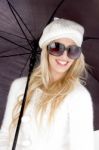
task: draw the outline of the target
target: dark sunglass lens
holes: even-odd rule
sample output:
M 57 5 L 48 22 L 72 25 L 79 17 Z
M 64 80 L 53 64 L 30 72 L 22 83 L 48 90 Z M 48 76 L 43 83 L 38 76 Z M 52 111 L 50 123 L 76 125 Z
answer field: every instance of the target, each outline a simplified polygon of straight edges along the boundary
M 67 52 L 68 57 L 72 59 L 76 59 L 80 57 L 81 51 L 81 47 L 78 47 L 74 45 L 72 47 L 71 45 L 68 49 L 68 54 Z
M 62 53 L 62 47 L 60 43 L 52 42 L 54 43 L 49 44 L 47 47 L 48 50 L 50 54 L 57 56 L 60 56 Z

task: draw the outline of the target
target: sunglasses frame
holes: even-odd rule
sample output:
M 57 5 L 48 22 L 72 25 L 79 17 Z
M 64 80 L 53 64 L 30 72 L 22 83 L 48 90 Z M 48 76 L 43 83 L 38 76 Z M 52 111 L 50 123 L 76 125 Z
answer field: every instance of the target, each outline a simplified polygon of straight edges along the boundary
M 47 49 L 49 53 L 50 54 L 54 56 L 55 56 L 59 56 L 63 55 L 63 54 L 66 49 L 67 52 L 67 56 L 72 59 L 76 59 L 79 58 L 80 55 L 82 51 L 82 48 L 76 45 L 70 45 L 66 47 L 64 44 L 57 42 L 52 42 L 47 45 Z M 69 52 L 70 48 L 74 47 L 72 48 L 78 48 L 79 51 L 79 55 L 76 57 L 70 56 Z M 56 55 L 55 54 L 55 53 L 52 52 L 51 54 L 51 48 L 52 50 L 51 45 L 53 44 L 57 44 L 59 48 L 60 47 L 63 48 L 58 50 L 60 51 L 56 51 L 56 54 Z M 59 52 L 60 52 L 60 53 L 59 54 Z

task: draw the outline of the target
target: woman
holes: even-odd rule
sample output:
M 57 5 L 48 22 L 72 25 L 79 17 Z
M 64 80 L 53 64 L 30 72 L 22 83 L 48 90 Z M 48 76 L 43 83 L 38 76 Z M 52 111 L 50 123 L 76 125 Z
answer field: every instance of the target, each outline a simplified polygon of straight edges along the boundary
M 91 96 L 89 92 L 83 84 L 84 75 L 87 71 L 83 53 L 82 54 L 81 46 L 83 41 L 84 29 L 81 25 L 73 21 L 68 20 L 64 19 L 55 18 L 44 30 L 39 42 L 39 45 L 42 50 L 41 55 L 41 61 L 39 66 L 32 73 L 29 85 L 24 113 L 21 122 L 21 126 L 17 144 L 16 150 L 26 150 L 24 149 L 33 150 L 94 150 L 93 127 L 93 109 L 92 100 Z M 21 105 L 27 78 L 23 77 L 24 78 L 17 79 L 12 83 L 10 91 L 8 96 L 8 100 L 4 117 L 1 129 L 0 138 L 0 150 L 11 150 L 11 148 L 13 141 L 15 129 L 16 127 Z

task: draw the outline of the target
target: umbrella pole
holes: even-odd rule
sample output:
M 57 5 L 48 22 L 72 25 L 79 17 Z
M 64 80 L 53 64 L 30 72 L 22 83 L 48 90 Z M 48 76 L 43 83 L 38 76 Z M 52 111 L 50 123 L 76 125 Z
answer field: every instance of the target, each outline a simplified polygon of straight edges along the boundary
M 38 39 L 37 41 L 34 41 L 32 47 L 33 45 L 33 50 L 30 60 L 29 71 L 27 79 L 26 88 L 25 86 L 25 91 L 23 99 L 21 108 L 19 117 L 18 122 L 16 129 L 13 143 L 12 148 L 12 150 L 15 150 L 18 138 L 19 131 L 21 123 L 21 119 L 23 115 L 25 103 L 26 102 L 26 98 L 29 85 L 29 81 L 30 81 L 31 74 L 35 65 L 37 52 L 38 43 Z

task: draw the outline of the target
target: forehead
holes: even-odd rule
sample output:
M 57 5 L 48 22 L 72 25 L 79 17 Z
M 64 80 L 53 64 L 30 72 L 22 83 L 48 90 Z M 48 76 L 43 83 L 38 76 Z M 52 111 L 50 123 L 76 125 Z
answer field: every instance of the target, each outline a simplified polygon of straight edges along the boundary
M 66 38 L 62 38 L 54 40 L 51 42 L 57 42 L 61 43 L 65 45 L 76 45 L 76 44 L 72 39 Z

